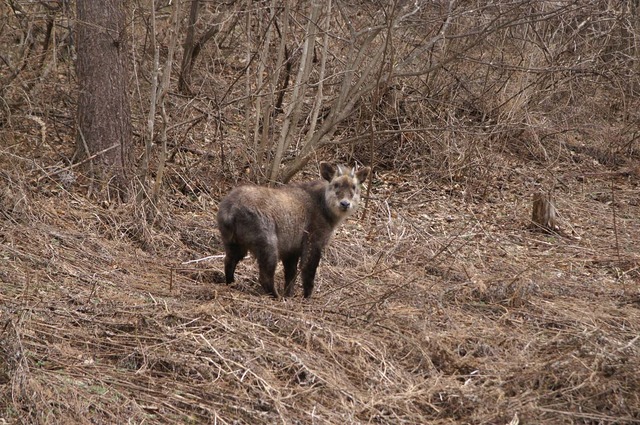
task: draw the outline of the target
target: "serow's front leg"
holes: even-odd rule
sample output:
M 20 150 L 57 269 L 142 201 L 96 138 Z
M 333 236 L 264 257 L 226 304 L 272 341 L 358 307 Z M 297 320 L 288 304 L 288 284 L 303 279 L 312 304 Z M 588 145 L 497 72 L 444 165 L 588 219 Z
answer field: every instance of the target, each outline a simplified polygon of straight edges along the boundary
M 305 257 L 301 269 L 301 275 L 304 294 L 304 297 L 307 298 L 311 297 L 314 289 L 314 281 L 316 273 L 317 268 L 319 264 L 321 256 L 321 249 L 311 249 Z
M 294 286 L 297 273 L 297 269 L 299 258 L 299 256 L 292 256 L 284 258 L 282 261 L 284 268 L 285 283 L 284 296 L 289 298 L 293 293 Z

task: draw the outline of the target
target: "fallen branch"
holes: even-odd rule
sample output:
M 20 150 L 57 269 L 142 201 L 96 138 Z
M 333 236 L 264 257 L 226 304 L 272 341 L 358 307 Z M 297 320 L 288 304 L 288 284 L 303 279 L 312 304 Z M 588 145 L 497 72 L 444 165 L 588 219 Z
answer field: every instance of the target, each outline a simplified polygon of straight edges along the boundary
M 94 154 L 94 155 L 90 156 L 79 162 L 75 163 L 71 165 L 58 170 L 52 172 L 40 177 L 37 181 L 39 184 L 43 180 L 57 174 L 70 170 L 86 163 L 87 162 L 92 160 L 119 146 L 119 142 L 113 145 Z

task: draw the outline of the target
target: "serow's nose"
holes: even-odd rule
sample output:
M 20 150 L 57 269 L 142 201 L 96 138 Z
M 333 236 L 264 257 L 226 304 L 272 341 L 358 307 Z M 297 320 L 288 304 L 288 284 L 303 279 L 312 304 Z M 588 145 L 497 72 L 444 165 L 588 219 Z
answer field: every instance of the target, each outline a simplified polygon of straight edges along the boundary
M 340 207 L 344 210 L 346 211 L 350 206 L 350 202 L 347 200 L 342 200 L 340 203 Z

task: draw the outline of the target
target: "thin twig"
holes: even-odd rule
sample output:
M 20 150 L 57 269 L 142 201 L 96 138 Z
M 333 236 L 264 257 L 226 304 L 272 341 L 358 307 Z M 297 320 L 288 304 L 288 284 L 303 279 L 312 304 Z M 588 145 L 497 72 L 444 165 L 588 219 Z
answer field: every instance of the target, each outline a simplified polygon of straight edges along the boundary
M 100 151 L 95 154 L 90 156 L 79 162 L 73 164 L 69 166 L 56 170 L 38 178 L 38 183 L 45 179 L 50 177 L 72 169 L 82 165 L 94 159 L 121 145 L 115 144 L 111 146 Z M 84 142 L 84 137 L 83 140 Z

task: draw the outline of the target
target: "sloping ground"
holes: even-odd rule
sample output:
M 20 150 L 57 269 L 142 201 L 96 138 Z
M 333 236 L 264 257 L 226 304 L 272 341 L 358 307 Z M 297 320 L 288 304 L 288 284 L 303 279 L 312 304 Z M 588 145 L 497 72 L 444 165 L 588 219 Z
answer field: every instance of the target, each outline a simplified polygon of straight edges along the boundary
M 140 225 L 131 206 L 109 210 L 45 179 L 36 184 L 43 173 L 24 164 L 3 167 L 0 199 L 0 423 L 232 423 L 263 424 L 330 423 L 447 424 L 458 423 L 640 423 L 640 198 L 637 174 L 616 173 L 592 161 L 564 165 L 552 171 L 564 235 L 547 234 L 529 229 L 529 200 L 538 180 L 547 178 L 550 170 L 502 156 L 483 186 L 432 181 L 418 169 L 413 174 L 377 171 L 366 218 L 345 224 L 326 253 L 318 273 L 317 289 L 311 301 L 302 300 L 299 287 L 296 298 L 276 301 L 260 293 L 254 262 L 247 260 L 238 267 L 239 282 L 229 287 L 220 284 L 221 258 L 187 264 L 182 262 L 220 253 L 215 226 L 216 200 L 203 196 L 193 203 L 172 201 L 153 225 Z

